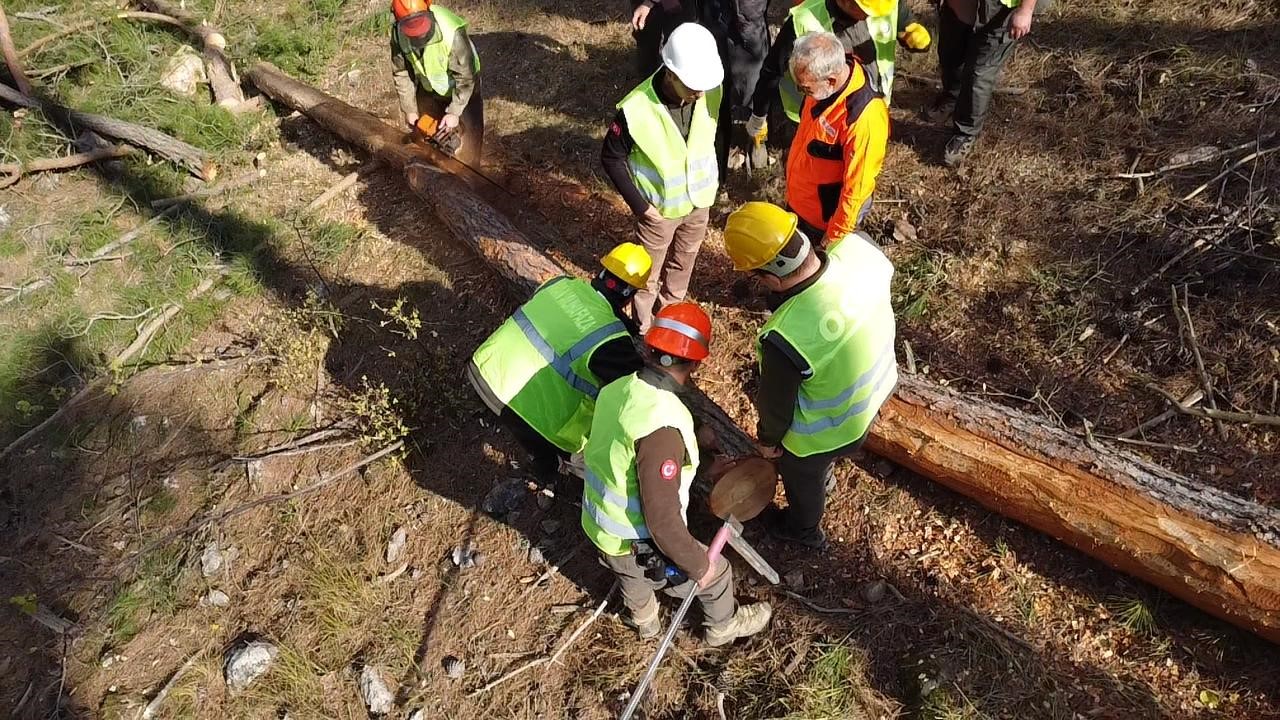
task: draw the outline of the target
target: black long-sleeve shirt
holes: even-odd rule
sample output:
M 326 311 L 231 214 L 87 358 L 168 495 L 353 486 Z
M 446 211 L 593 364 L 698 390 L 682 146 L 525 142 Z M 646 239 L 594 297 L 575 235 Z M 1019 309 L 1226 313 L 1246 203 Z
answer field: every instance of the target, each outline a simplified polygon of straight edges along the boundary
M 753 114 L 766 117 L 778 93 L 778 88 L 782 78 L 789 73 L 789 61 L 797 38 L 794 25 L 789 16 L 783 23 L 765 60 L 751 102 Z M 866 22 L 853 19 L 842 11 L 834 0 L 827 0 L 827 8 L 833 20 L 833 32 L 839 37 L 846 52 L 854 56 L 864 65 L 872 65 L 876 60 L 876 49 Z M 898 33 L 902 31 L 915 20 L 906 1 L 901 0 L 898 4 Z M 874 83 L 878 83 L 878 76 L 873 73 L 867 73 Z
M 767 332 L 761 340 L 761 370 L 756 400 L 758 416 L 756 439 L 763 445 L 778 447 L 791 425 L 801 384 L 812 375 L 812 368 L 799 352 L 777 332 Z M 772 294 L 768 300 L 769 308 L 775 312 L 785 301 L 811 287 L 827 269 L 826 253 L 817 251 L 821 264 L 817 272 L 806 280 L 784 292 Z
M 628 158 L 635 145 L 622 110 L 618 111 L 606 132 L 601 152 L 601 162 L 608 177 L 630 209 L 637 216 L 643 215 L 650 204 L 636 186 L 628 165 Z M 692 122 L 695 103 L 682 103 L 667 92 L 663 81 L 665 69 L 654 78 L 654 91 L 669 112 L 681 135 L 687 140 Z M 727 148 L 727 135 L 718 123 L 716 137 L 717 157 L 722 149 Z

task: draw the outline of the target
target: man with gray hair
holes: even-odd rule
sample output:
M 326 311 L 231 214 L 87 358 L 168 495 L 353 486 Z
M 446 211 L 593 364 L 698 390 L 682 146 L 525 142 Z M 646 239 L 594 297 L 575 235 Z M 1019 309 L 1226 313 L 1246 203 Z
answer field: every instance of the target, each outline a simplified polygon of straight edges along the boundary
M 840 39 L 831 32 L 815 32 L 798 37 L 789 62 L 798 91 L 804 95 L 798 128 L 790 147 L 786 168 L 786 203 L 799 216 L 802 230 L 810 237 L 830 246 L 855 231 L 869 210 L 876 179 L 882 167 L 888 138 L 889 115 L 883 97 L 870 83 L 861 64 L 846 55 Z

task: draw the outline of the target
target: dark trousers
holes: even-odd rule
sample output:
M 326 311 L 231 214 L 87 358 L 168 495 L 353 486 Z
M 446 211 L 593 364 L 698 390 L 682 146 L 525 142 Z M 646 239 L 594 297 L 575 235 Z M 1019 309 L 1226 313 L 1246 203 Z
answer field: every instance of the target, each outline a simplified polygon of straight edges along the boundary
M 482 92 L 478 80 L 473 92 L 459 119 L 459 130 L 462 142 L 457 154 L 458 159 L 474 168 L 479 166 L 483 148 L 484 120 Z M 418 113 L 428 115 L 437 120 L 443 116 L 448 105 L 448 99 L 419 89 L 417 95 Z
M 696 5 L 690 0 L 672 9 L 668 9 L 661 1 L 653 6 L 647 18 L 645 26 L 642 30 L 632 32 L 637 46 L 636 65 L 640 77 L 646 77 L 656 71 L 661 65 L 660 51 L 667 38 L 674 29 L 684 22 L 697 22 Z M 633 10 L 640 4 L 640 0 L 632 0 L 631 6 Z
M 970 26 L 959 19 L 947 4 L 943 3 L 939 10 L 939 34 L 937 48 L 944 92 L 954 100 L 953 127 L 955 133 L 968 136 L 977 136 L 980 132 L 994 94 L 1001 70 L 1011 56 L 1016 41 L 1010 37 L 1007 26 L 1011 12 L 1007 7 L 997 13 L 984 25 Z
M 731 117 L 722 116 L 721 123 L 731 120 L 743 122 L 751 115 L 751 101 L 763 63 L 768 53 L 770 41 L 767 24 L 768 0 L 739 0 L 725 5 L 726 14 L 733 13 L 725 22 L 725 42 L 721 54 L 726 72 L 726 99 Z
M 560 461 L 569 455 L 547 440 L 507 406 L 499 415 L 499 420 L 511 433 L 530 458 L 530 468 L 541 482 L 553 482 L 558 478 Z
M 788 504 L 786 519 L 787 526 L 796 533 L 806 533 L 818 530 L 825 506 L 826 488 L 835 460 L 855 452 L 865 440 L 865 435 L 857 441 L 833 451 L 804 457 L 797 456 L 785 449 L 777 462 Z

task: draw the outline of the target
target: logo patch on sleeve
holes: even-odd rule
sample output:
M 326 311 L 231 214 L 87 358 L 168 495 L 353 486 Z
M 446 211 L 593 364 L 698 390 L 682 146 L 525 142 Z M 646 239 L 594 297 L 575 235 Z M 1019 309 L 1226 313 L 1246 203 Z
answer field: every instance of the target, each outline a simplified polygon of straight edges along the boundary
M 660 474 L 663 479 L 668 481 L 673 480 L 677 477 L 679 471 L 679 467 L 677 463 L 674 459 L 666 459 L 660 467 Z

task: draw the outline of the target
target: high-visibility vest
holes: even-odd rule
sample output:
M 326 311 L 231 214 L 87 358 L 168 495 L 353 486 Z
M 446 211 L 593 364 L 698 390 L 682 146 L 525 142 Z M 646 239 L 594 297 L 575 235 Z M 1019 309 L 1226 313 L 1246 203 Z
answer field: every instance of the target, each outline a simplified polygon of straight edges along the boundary
M 586 535 L 601 552 L 615 556 L 630 553 L 632 541 L 651 537 L 642 512 L 636 464 L 636 442 L 663 427 L 672 427 L 680 431 L 686 449 L 679 473 L 679 496 L 682 517 L 686 515 L 690 489 L 699 461 L 698 450 L 692 416 L 681 400 L 672 392 L 656 387 L 633 373 L 606 386 L 597 397 L 596 411 L 584 454 L 586 470 L 580 523 Z
M 721 86 L 708 91 L 696 101 L 687 140 L 670 116 L 670 112 L 659 99 L 654 88 L 655 73 L 626 96 L 617 106 L 622 111 L 634 143 L 628 161 L 632 177 L 642 195 L 665 218 L 678 218 L 686 216 L 696 208 L 708 208 L 714 204 L 719 180 L 715 141 L 722 91 Z
M 551 443 L 569 453 L 581 451 L 589 429 L 601 381 L 588 367 L 593 352 L 603 344 L 628 334 L 626 327 L 619 321 L 608 301 L 583 280 L 565 276 L 548 281 L 476 350 L 472 358 L 481 380 L 487 385 L 491 393 Z
M 888 14 L 875 17 L 869 17 L 865 20 L 876 51 L 874 67 L 886 104 L 890 104 L 896 56 L 898 28 L 898 10 L 896 1 Z M 833 32 L 834 20 L 824 0 L 809 0 L 790 9 L 790 17 L 797 39 L 808 32 Z M 779 90 L 784 111 L 792 121 L 798 122 L 803 98 L 788 67 L 779 84 Z
M 451 11 L 439 5 L 432 5 L 430 12 L 439 31 L 436 37 L 419 50 L 413 47 L 410 40 L 397 28 L 393 30 L 401 54 L 412 67 L 420 85 L 442 97 L 450 97 L 454 88 L 452 79 L 448 73 L 449 60 L 458 30 L 467 27 L 467 22 Z M 474 61 L 474 72 L 480 72 L 479 56 L 472 43 L 471 48 Z
M 757 339 L 758 355 L 762 338 L 771 331 L 781 335 L 804 359 L 813 371 L 800 385 L 790 428 L 785 434 L 781 444 L 794 455 L 802 457 L 836 450 L 864 436 L 879 409 L 898 383 L 894 348 L 895 322 L 890 302 L 891 264 L 866 235 L 859 231 L 838 242 L 829 253 L 826 270 L 813 285 L 785 301 L 762 328 Z

